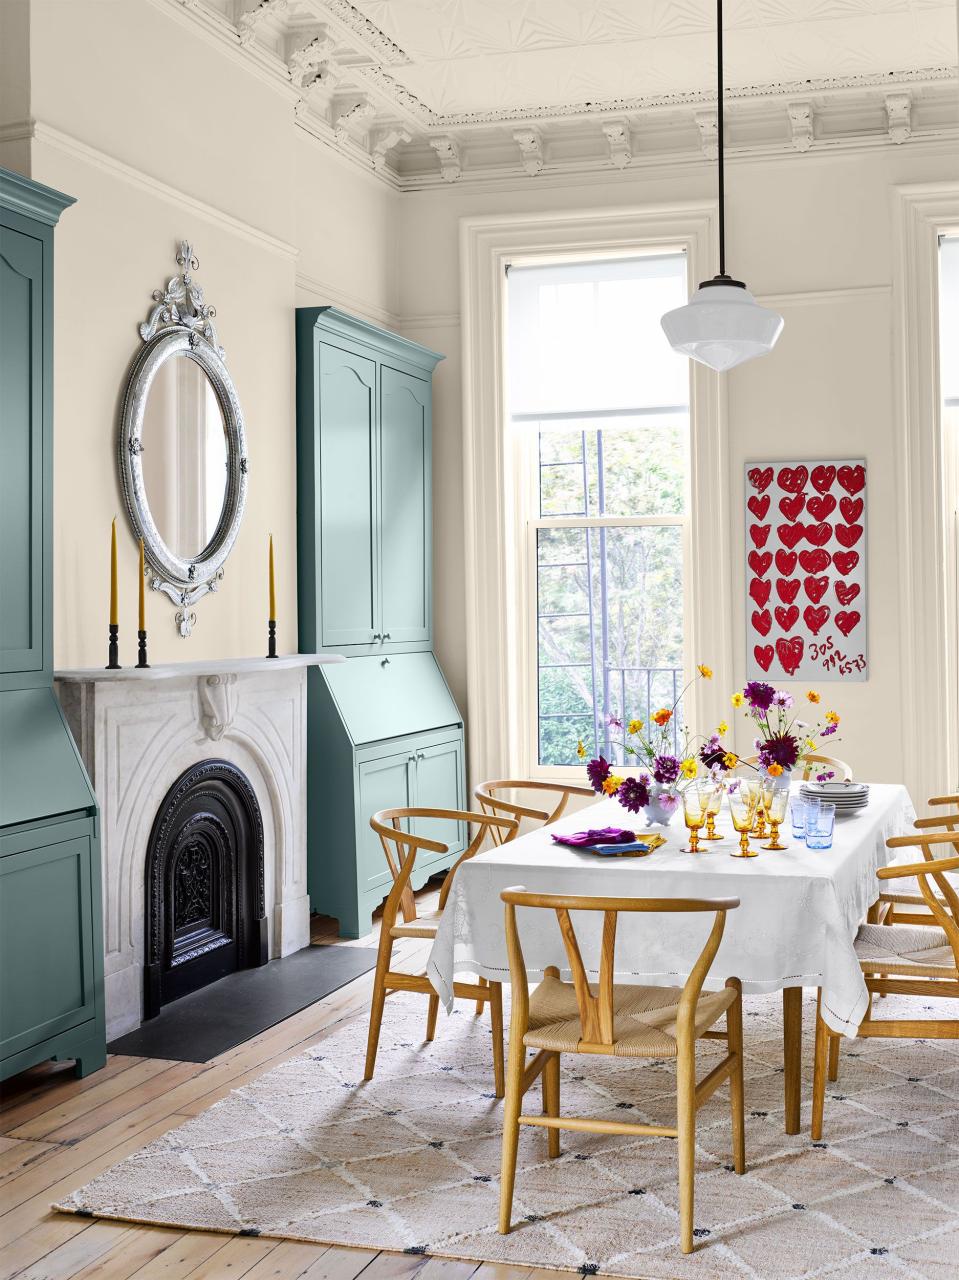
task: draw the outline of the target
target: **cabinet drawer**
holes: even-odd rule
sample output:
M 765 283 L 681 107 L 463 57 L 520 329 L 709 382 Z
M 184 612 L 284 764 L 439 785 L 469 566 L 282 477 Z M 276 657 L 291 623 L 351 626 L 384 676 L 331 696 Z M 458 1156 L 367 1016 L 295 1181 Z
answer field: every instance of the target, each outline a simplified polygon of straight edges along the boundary
M 433 654 L 428 652 L 390 654 L 387 659 L 379 657 L 355 657 L 344 663 L 320 668 L 353 742 L 358 745 L 407 736 L 411 734 L 461 724 L 461 718 Z

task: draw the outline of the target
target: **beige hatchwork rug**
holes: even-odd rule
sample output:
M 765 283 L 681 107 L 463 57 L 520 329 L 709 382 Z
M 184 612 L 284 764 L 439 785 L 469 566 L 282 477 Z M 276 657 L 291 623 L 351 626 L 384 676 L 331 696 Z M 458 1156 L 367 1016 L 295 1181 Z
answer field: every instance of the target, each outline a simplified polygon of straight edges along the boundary
M 520 1224 L 508 1238 L 496 1233 L 501 1107 L 492 1094 L 488 1021 L 462 1002 L 450 1018 L 441 1017 L 435 1044 L 424 1046 L 425 1001 L 400 994 L 387 1001 L 377 1073 L 371 1085 L 361 1084 L 367 1020 L 362 1016 L 340 1024 L 307 1052 L 281 1065 L 104 1173 L 58 1206 L 65 1211 L 151 1224 L 232 1232 L 629 1277 L 728 1277 L 953 1280 L 959 1275 L 959 1045 L 940 1042 L 844 1041 L 840 1081 L 828 1088 L 825 1142 L 813 1145 L 807 1133 L 813 1003 L 805 1001 L 807 1082 L 803 1135 L 785 1137 L 782 1124 L 781 1003 L 778 996 L 746 998 L 747 1176 L 731 1172 L 725 1087 L 700 1111 L 696 1196 L 697 1252 L 685 1259 L 678 1251 L 675 1146 L 669 1139 L 631 1139 L 564 1133 L 561 1159 L 547 1161 L 544 1131 L 522 1130 L 514 1214 Z M 673 1064 L 564 1058 L 563 1108 L 583 1114 L 669 1123 L 675 1106 Z M 890 998 L 882 1006 L 891 1017 L 906 1002 Z M 527 1107 L 539 1104 L 538 1088 L 527 1097 Z

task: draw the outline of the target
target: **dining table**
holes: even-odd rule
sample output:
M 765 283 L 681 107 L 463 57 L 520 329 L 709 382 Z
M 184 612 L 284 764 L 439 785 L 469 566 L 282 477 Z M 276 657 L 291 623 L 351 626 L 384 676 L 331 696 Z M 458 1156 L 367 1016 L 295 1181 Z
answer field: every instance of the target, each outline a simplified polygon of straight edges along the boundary
M 820 988 L 822 1016 L 833 1031 L 854 1037 L 870 1002 L 854 945 L 857 930 L 878 895 L 877 868 L 894 862 L 885 840 L 908 831 L 916 814 L 905 786 L 872 783 L 865 808 L 837 818 L 831 849 L 812 849 L 791 834 L 788 818 L 779 835 L 785 850 L 764 850 L 760 839 L 752 837 L 756 858 L 733 857 L 740 843 L 724 808 L 716 822 L 723 839 L 701 844 L 699 853 L 687 852 L 688 836 L 680 814 L 670 825 L 645 830 L 642 816 L 629 814 L 613 799 L 603 798 L 557 820 L 480 853 L 458 867 L 430 954 L 426 973 L 448 1011 L 452 1009 L 454 976 L 467 971 L 495 983 L 509 981 L 502 890 L 518 886 L 540 893 L 620 897 L 739 898 L 740 906 L 728 913 L 721 944 L 704 987 L 719 990 L 731 975 L 741 979 L 744 995 L 782 991 L 785 1132 L 799 1133 L 802 1071 L 802 988 Z M 702 949 L 712 916 L 673 913 L 621 919 L 616 941 L 615 979 L 616 983 L 681 987 Z M 571 978 L 563 941 L 553 913 L 519 909 L 518 922 L 529 979 L 538 979 L 548 966 L 556 966 L 565 980 Z M 553 835 L 614 826 L 637 830 L 639 839 L 653 829 L 666 837 L 666 843 L 644 856 L 604 856 L 554 842 Z M 583 913 L 576 930 L 589 977 L 598 978 L 602 923 L 595 913 Z

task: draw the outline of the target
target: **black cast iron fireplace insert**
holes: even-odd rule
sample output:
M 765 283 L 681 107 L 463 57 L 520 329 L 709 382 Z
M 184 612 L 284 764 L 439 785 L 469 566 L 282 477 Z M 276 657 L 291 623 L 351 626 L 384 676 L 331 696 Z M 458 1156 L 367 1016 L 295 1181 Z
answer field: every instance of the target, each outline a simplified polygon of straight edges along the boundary
M 207 759 L 184 771 L 168 791 L 155 818 L 148 843 L 146 869 L 146 946 L 144 1019 L 157 1017 L 163 1005 L 237 970 L 261 965 L 267 962 L 268 940 L 264 901 L 264 849 L 262 816 L 253 788 L 242 770 L 222 759 Z

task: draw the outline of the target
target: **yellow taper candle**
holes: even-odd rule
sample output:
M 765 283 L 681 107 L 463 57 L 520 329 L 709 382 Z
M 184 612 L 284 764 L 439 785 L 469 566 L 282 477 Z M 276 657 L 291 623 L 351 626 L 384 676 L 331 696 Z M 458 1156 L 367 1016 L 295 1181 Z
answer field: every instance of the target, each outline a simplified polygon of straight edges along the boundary
M 140 631 L 145 631 L 145 563 L 144 542 L 142 536 L 139 540 L 139 605 L 138 626 Z
M 111 544 L 111 576 L 110 599 L 110 626 L 118 625 L 118 592 L 117 569 L 117 548 L 116 519 L 115 516 L 112 523 Z
M 276 621 L 275 580 L 273 538 L 271 533 L 269 541 L 269 621 Z

